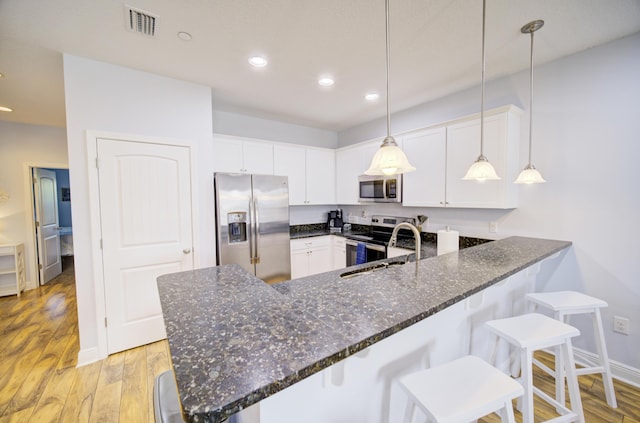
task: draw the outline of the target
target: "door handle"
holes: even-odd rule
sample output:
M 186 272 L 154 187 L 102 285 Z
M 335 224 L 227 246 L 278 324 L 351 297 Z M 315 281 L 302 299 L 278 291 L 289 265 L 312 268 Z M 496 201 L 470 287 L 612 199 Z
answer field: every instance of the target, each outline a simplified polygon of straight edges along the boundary
M 189 254 L 191 253 L 191 249 L 190 248 L 186 248 L 182 250 L 183 254 Z

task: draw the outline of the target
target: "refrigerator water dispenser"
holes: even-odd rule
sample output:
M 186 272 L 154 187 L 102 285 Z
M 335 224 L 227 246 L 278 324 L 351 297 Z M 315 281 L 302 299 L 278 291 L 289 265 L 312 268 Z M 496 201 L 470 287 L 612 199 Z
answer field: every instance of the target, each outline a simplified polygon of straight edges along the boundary
M 227 214 L 228 228 L 229 240 L 229 244 L 247 242 L 247 232 L 246 228 L 247 222 L 247 212 L 231 212 Z

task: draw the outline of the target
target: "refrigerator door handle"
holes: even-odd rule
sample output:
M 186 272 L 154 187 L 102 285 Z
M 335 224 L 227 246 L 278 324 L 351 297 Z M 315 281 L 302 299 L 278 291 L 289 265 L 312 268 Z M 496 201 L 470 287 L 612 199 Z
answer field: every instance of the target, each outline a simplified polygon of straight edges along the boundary
M 258 199 L 254 196 L 253 203 L 255 222 L 254 232 L 255 236 L 255 243 L 254 263 L 259 265 L 260 261 L 259 241 L 260 239 L 260 221 L 258 209 Z
M 250 227 L 249 228 L 248 240 L 249 238 L 249 245 L 250 263 L 255 265 L 254 242 L 255 244 L 254 237 L 255 229 L 254 220 L 255 222 L 253 211 L 253 204 L 250 198 L 248 207 L 249 223 Z

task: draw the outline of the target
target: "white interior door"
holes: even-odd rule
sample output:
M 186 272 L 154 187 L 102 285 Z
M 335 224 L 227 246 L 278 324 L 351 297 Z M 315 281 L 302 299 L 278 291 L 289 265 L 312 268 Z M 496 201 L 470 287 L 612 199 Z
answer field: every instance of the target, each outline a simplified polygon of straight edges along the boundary
M 37 168 L 33 168 L 36 224 L 36 234 L 38 254 L 39 280 L 41 285 L 46 283 L 61 273 L 62 269 L 60 247 L 59 224 L 57 193 L 57 184 L 55 171 Z
M 190 155 L 188 147 L 105 139 L 97 140 L 104 278 L 107 327 L 108 353 L 113 353 L 159 340 L 166 337 L 156 280 L 159 275 L 193 269 L 192 241 L 191 179 Z

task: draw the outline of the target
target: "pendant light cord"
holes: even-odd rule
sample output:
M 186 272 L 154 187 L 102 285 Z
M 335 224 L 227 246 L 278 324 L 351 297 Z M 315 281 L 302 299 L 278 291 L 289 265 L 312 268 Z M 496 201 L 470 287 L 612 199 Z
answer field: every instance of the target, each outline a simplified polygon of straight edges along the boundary
M 530 65 L 530 115 L 529 138 L 529 159 L 528 166 L 531 167 L 532 161 L 532 138 L 533 116 L 533 57 L 534 35 L 534 31 L 530 31 L 531 39 Z
M 387 123 L 387 138 L 391 137 L 390 136 L 390 119 L 389 96 L 389 78 L 390 68 L 389 64 L 390 60 L 390 53 L 389 30 L 389 0 L 385 0 L 385 10 L 386 24 L 385 28 L 386 44 L 386 105 L 387 117 L 386 115 Z
M 484 105 L 485 65 L 485 26 L 486 4 L 486 0 L 483 0 L 483 12 L 482 35 L 482 61 L 481 84 L 481 106 L 480 119 L 481 117 L 480 128 L 481 133 L 480 142 L 480 157 L 484 159 L 483 148 L 484 126 Z

